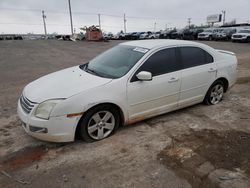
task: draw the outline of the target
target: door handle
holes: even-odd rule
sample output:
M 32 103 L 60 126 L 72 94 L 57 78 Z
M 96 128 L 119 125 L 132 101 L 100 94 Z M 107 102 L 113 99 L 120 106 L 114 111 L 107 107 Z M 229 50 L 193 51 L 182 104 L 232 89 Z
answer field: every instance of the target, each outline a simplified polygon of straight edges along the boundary
M 169 83 L 176 82 L 180 79 L 179 78 L 173 77 L 171 78 L 170 78 L 169 82 L 168 80 Z
M 211 68 L 207 71 L 210 72 L 216 72 L 217 70 L 213 68 Z

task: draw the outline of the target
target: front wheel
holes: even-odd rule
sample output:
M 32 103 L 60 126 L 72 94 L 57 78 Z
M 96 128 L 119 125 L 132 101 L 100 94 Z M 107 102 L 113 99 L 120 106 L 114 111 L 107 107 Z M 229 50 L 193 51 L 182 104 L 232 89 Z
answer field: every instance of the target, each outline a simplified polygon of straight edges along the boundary
M 204 103 L 209 105 L 213 105 L 217 104 L 222 100 L 224 92 L 224 83 L 221 81 L 219 80 L 215 82 L 209 89 L 205 97 L 204 102 Z
M 87 114 L 82 118 L 80 126 L 80 135 L 85 141 L 89 142 L 98 141 L 106 138 L 113 134 L 118 127 L 119 126 L 120 118 L 119 113 L 116 109 L 109 105 L 102 105 L 95 107 L 87 112 Z

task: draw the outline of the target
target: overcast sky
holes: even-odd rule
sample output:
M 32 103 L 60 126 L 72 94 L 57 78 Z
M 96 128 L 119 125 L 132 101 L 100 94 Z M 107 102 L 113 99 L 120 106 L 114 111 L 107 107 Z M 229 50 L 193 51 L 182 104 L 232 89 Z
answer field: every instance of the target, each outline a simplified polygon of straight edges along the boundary
M 101 26 L 104 31 L 110 31 L 115 33 L 123 29 L 123 15 L 125 12 L 127 19 L 127 32 L 138 31 L 143 31 L 154 30 L 154 25 L 156 22 L 156 30 L 164 29 L 167 27 L 175 27 L 180 28 L 187 25 L 187 19 L 191 17 L 191 24 L 206 24 L 206 16 L 213 14 L 219 14 L 222 10 L 226 10 L 226 21 L 231 21 L 232 19 L 236 19 L 237 23 L 244 22 L 250 22 L 250 13 L 249 9 L 250 5 L 250 0 L 238 0 L 234 1 L 228 0 L 177 0 L 173 1 L 163 0 L 71 0 L 71 4 L 73 15 L 73 25 L 77 32 L 79 32 L 79 28 L 84 26 L 97 25 L 98 23 L 98 18 L 97 13 L 101 14 Z M 30 32 L 37 33 L 44 33 L 42 22 L 41 10 L 44 10 L 47 17 L 46 21 L 48 34 L 55 32 L 65 34 L 70 33 L 70 24 L 68 10 L 68 0 L 0 0 L 0 33 L 26 33 Z

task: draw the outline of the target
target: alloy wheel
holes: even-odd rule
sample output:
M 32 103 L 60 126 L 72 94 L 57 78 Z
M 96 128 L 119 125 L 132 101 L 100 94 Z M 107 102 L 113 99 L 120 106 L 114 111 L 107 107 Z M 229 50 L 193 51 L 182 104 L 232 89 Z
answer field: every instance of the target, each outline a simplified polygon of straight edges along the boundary
M 222 99 L 224 90 L 223 85 L 219 84 L 218 84 L 214 86 L 211 91 L 210 98 L 211 104 L 215 104 L 219 103 Z
M 111 112 L 107 111 L 100 111 L 96 113 L 89 119 L 87 129 L 88 133 L 91 138 L 96 140 L 100 140 L 107 137 L 111 134 L 115 127 L 115 118 L 113 114 Z

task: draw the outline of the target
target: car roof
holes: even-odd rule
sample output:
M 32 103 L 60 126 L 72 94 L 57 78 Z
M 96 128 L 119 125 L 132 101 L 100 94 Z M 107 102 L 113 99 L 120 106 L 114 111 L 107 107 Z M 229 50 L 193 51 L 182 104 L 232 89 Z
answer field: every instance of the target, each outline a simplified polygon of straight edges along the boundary
M 197 46 L 198 45 L 196 44 L 201 45 L 200 43 L 196 43 L 196 42 L 180 40 L 166 39 L 155 39 L 153 40 L 140 40 L 125 42 L 120 44 L 120 45 L 124 45 L 140 47 L 150 49 L 162 47 L 172 46 L 179 45 L 193 45 Z

